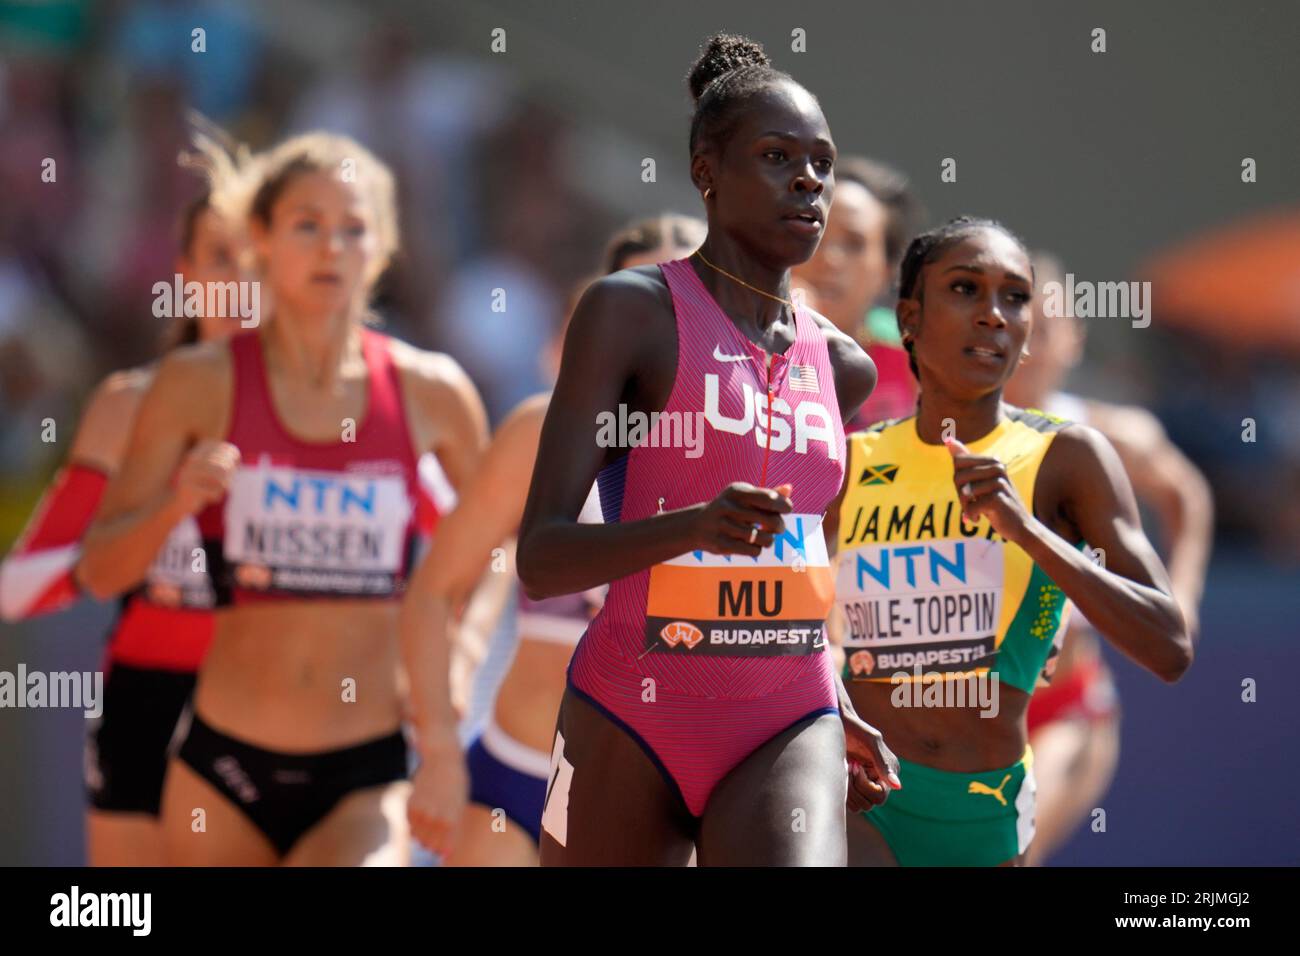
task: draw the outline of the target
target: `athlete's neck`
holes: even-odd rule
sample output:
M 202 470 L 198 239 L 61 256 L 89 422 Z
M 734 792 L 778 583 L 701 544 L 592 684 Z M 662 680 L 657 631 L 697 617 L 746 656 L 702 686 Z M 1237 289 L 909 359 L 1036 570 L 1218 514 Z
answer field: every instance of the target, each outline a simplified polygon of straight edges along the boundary
M 331 390 L 339 384 L 345 362 L 352 356 L 360 353 L 360 324 L 347 309 L 331 315 L 304 315 L 287 308 L 277 308 L 273 319 L 264 325 L 261 335 L 268 361 L 315 389 Z
M 742 251 L 739 245 L 724 238 L 719 240 L 711 232 L 699 249 L 706 260 L 714 266 L 727 272 L 737 279 L 730 278 L 701 261 L 699 256 L 693 256 L 688 260 L 720 307 L 730 315 L 744 317 L 752 321 L 758 330 L 765 331 L 781 320 L 790 310 L 784 304 L 748 288 L 736 279 L 779 299 L 790 300 L 790 269 L 762 265 Z
M 1000 389 L 973 401 L 953 398 L 937 387 L 926 386 L 921 389 L 916 418 L 916 431 L 921 440 L 928 444 L 941 444 L 946 436 L 954 437 L 964 443 L 975 441 L 989 434 L 1005 417 Z

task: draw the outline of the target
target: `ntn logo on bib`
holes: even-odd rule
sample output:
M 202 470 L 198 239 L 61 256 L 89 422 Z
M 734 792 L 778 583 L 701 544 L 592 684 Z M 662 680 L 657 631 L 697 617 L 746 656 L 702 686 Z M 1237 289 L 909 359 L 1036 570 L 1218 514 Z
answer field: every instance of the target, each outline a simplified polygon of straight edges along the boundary
M 785 516 L 785 530 L 757 556 L 719 555 L 697 550 L 651 568 L 646 610 L 646 648 L 671 652 L 714 654 L 726 656 L 758 656 L 814 653 L 824 648 L 823 621 L 832 604 L 834 593 L 820 515 L 793 514 Z
M 996 648 L 1004 588 L 1004 558 L 1002 541 L 972 540 L 944 540 L 910 544 L 871 545 L 850 550 L 841 556 L 837 578 L 837 599 L 847 623 L 844 642 L 850 658 L 856 648 L 871 648 L 871 666 L 852 668 L 854 678 L 885 679 L 895 670 L 909 670 L 918 665 L 928 672 L 965 673 L 985 665 Z
M 403 474 L 362 471 L 332 472 L 263 464 L 239 468 L 232 480 L 225 506 L 224 558 L 235 567 L 236 583 L 256 589 L 278 586 L 276 568 L 290 573 L 286 589 L 373 592 L 390 583 L 404 561 L 413 506 Z

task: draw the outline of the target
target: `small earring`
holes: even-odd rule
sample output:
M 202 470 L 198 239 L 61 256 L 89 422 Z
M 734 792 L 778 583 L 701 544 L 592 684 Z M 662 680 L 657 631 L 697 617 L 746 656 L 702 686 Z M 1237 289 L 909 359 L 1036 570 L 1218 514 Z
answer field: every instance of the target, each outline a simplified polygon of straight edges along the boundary
M 1023 363 L 1031 357 L 1030 353 L 1027 349 L 1023 349 L 1020 355 L 1019 362 Z
M 712 187 L 709 187 L 705 190 L 703 198 L 707 202 L 712 192 Z

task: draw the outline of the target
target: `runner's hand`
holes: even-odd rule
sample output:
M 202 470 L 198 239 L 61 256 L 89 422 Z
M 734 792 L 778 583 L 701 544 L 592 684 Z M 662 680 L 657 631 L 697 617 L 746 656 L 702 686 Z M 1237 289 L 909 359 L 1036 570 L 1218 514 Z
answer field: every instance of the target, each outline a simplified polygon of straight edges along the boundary
M 229 442 L 205 440 L 195 445 L 184 458 L 177 473 L 173 493 L 174 502 L 188 514 L 194 514 L 224 497 L 233 475 L 241 460 L 239 449 Z
M 735 554 L 755 557 L 772 544 L 776 535 L 785 530 L 782 515 L 792 512 L 791 486 L 787 484 L 774 489 L 762 488 L 743 482 L 729 484 L 715 499 L 698 510 L 692 533 L 693 547 L 717 554 Z
M 980 517 L 987 517 L 993 529 L 1005 540 L 1017 542 L 1032 522 L 1002 462 L 994 457 L 973 455 L 960 440 L 950 439 L 945 442 L 954 462 L 954 480 L 965 520 L 969 523 L 977 522 Z
M 421 763 L 413 778 L 407 813 L 412 836 L 428 849 L 445 859 L 454 849 L 469 793 L 469 781 L 464 756 L 454 732 L 450 731 L 440 739 L 421 746 Z
M 887 746 L 878 730 L 862 721 L 856 714 L 841 713 L 846 739 L 846 753 L 849 765 L 848 808 L 851 812 L 862 812 L 885 802 L 891 790 L 902 789 L 898 759 Z

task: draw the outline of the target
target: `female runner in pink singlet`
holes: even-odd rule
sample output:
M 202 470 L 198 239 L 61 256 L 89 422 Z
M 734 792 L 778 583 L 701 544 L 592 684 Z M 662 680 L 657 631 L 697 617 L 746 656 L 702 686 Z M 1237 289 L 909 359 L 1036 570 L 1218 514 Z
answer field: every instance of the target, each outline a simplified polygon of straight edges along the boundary
M 814 254 L 831 202 L 835 148 L 817 100 L 744 38 L 715 35 L 687 79 L 697 103 L 690 137 L 692 180 L 705 196 L 710 234 L 692 257 L 622 272 L 595 282 L 576 308 L 542 437 L 520 536 L 517 567 L 526 593 L 536 599 L 611 583 L 606 602 L 575 652 L 559 716 L 542 819 L 542 865 L 685 865 L 695 849 L 700 865 L 845 864 L 846 739 L 853 765 L 849 803 L 862 806 L 884 801 L 895 761 L 877 734 L 849 709 L 826 652 L 823 622 L 833 596 L 821 521 L 844 476 L 843 423 L 871 393 L 876 370 L 860 347 L 826 320 L 789 302 L 790 267 Z M 575 523 L 594 477 L 598 481 L 605 524 Z

